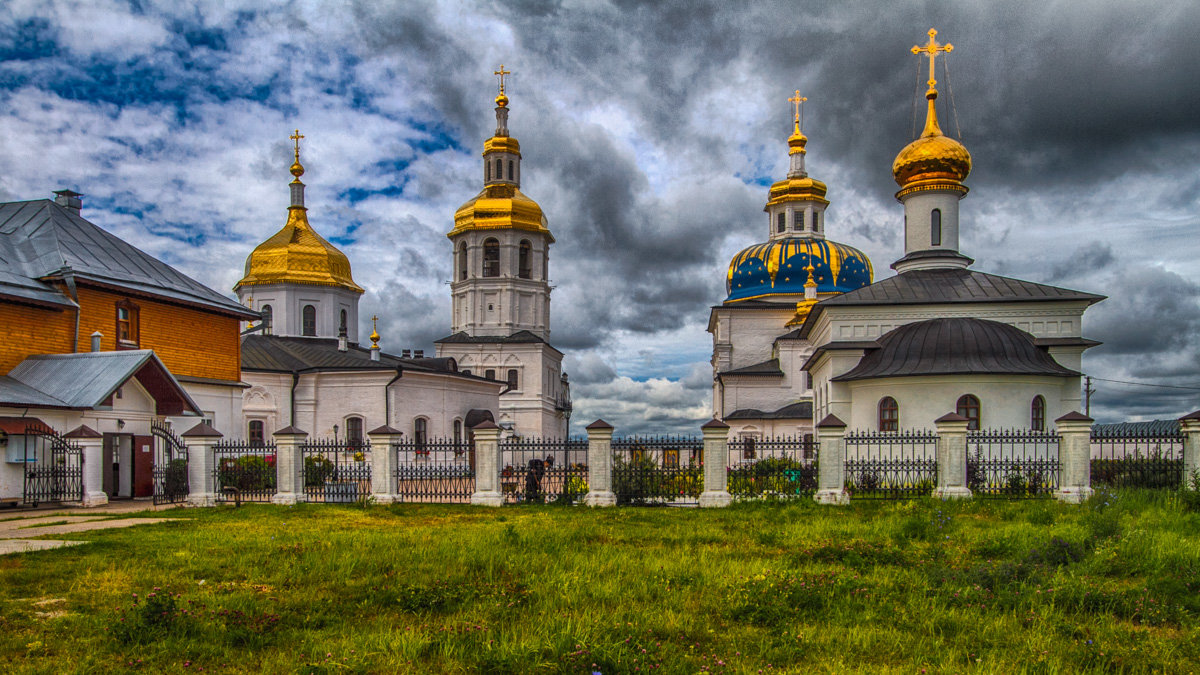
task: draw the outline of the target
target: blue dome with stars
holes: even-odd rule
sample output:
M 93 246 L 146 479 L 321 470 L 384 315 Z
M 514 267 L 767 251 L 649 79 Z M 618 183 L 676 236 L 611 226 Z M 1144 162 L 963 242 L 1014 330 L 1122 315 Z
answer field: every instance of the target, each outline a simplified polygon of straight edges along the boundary
M 819 238 L 807 237 L 785 237 L 748 247 L 734 256 L 729 266 L 727 276 L 727 302 L 777 295 L 803 295 L 808 277 L 807 267 L 813 266 L 812 274 L 819 294 L 845 293 L 869 285 L 873 279 L 873 270 L 867 255 L 853 247 Z

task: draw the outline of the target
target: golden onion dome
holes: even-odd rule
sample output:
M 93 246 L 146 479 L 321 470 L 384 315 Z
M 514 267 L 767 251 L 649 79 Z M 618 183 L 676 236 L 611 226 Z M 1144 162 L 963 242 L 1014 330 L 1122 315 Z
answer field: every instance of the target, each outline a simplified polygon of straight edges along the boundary
M 509 102 L 509 98 L 502 92 L 495 98 L 495 102 L 498 107 L 506 107 Z
M 798 125 L 797 125 L 792 135 L 788 138 L 789 154 L 806 153 L 806 148 L 807 138 L 800 130 Z
M 358 293 L 363 293 L 364 289 L 355 283 L 351 274 L 351 267 L 347 256 L 319 235 L 309 224 L 305 207 L 294 206 L 289 209 L 288 221 L 282 229 L 255 248 L 245 262 L 245 275 L 235 286 L 235 290 L 247 286 L 287 283 L 340 287 Z
M 802 177 L 791 177 L 778 181 L 771 186 L 768 197 L 768 201 L 764 210 L 783 202 L 800 200 L 813 201 L 825 204 L 830 204 L 826 198 L 827 188 L 825 183 L 807 176 Z
M 454 229 L 446 235 L 452 238 L 464 232 L 474 230 L 491 230 L 514 229 L 544 234 L 553 242 L 555 238 L 550 234 L 547 221 L 540 206 L 536 202 L 525 195 L 513 184 L 491 184 L 456 210 Z
M 937 91 L 931 88 L 927 94 L 928 108 L 925 129 L 920 137 L 907 145 L 895 158 L 892 170 L 895 179 L 902 189 L 896 196 L 923 189 L 954 189 L 965 193 L 968 189 L 960 183 L 970 174 L 972 166 L 971 155 L 962 143 L 943 134 L 938 124 L 935 105 Z

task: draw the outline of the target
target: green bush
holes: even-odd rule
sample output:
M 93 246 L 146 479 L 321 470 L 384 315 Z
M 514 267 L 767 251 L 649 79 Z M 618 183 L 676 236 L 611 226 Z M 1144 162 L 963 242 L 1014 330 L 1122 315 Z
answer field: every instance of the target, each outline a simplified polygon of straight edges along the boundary
M 244 492 L 251 491 L 274 490 L 276 486 L 276 475 L 275 466 L 264 457 L 256 455 L 246 455 L 242 457 L 222 459 L 218 473 L 221 488 L 232 487 Z
M 186 459 L 172 459 L 167 465 L 164 478 L 164 488 L 165 496 L 170 497 L 175 497 L 189 494 L 188 469 L 188 463 Z
M 702 466 L 691 461 L 686 467 L 662 467 L 647 453 L 637 453 L 629 460 L 619 457 L 615 458 L 612 470 L 613 489 L 619 504 L 643 504 L 664 502 L 683 497 L 698 497 L 703 490 Z
M 1179 490 L 1179 502 L 1184 511 L 1195 513 L 1200 512 L 1200 471 L 1193 471 L 1187 480 L 1187 484 Z
M 790 458 L 781 458 L 769 457 L 730 470 L 728 474 L 728 490 L 731 495 L 742 497 L 787 497 L 807 494 L 816 489 L 818 470 L 816 463 L 805 464 Z
M 334 463 L 330 460 L 322 455 L 305 457 L 304 468 L 304 483 L 305 487 L 314 487 L 324 485 L 328 479 L 332 476 L 335 470 Z

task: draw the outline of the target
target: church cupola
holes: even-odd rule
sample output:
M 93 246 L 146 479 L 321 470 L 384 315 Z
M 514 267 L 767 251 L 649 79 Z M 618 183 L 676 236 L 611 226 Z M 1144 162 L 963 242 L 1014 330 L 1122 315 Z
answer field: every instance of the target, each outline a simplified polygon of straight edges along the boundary
M 963 268 L 971 264 L 972 260 L 959 252 L 959 201 L 969 190 L 962 182 L 969 174 L 972 166 L 970 153 L 960 142 L 943 134 L 938 122 L 936 104 L 938 93 L 934 76 L 935 59 L 940 54 L 949 53 L 954 47 L 950 44 L 940 45 L 935 39 L 937 31 L 930 28 L 928 44 L 912 47 L 912 53 L 929 57 L 929 76 L 927 93 L 927 118 L 921 136 L 902 149 L 895 159 L 892 168 L 894 177 L 900 189 L 895 196 L 905 207 L 905 256 L 891 265 L 898 272 L 922 269 Z

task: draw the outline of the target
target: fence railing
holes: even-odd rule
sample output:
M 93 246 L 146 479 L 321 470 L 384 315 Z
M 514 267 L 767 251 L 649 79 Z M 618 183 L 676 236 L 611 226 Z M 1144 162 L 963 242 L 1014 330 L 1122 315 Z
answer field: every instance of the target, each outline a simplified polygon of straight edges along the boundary
M 270 502 L 277 490 L 277 475 L 276 471 L 277 449 L 273 442 L 257 443 L 244 440 L 222 440 L 213 445 L 213 467 L 215 500 L 220 501 L 231 501 Z
M 471 443 L 453 439 L 435 439 L 419 440 L 407 438 L 401 442 L 393 445 L 392 451 L 396 453 L 396 499 L 401 502 L 450 503 L 469 503 L 475 488 L 475 448 Z
M 1180 432 L 1166 432 L 1123 430 L 1119 435 L 1113 434 L 1093 433 L 1090 446 L 1091 476 L 1092 483 L 1118 488 L 1176 488 L 1181 484 L 1183 477 L 1183 456 L 1184 434 Z
M 729 457 L 727 483 L 727 489 L 733 499 L 794 499 L 800 497 L 810 497 L 816 492 L 818 471 L 818 443 L 810 437 L 783 437 L 743 438 L 729 443 Z
M 1050 497 L 1058 487 L 1061 467 L 1060 456 L 1060 438 L 1056 433 L 1027 430 L 987 430 L 969 432 L 967 438 L 966 483 L 973 494 L 980 497 L 1017 498 Z
M 501 488 L 507 502 L 543 502 L 574 503 L 582 498 L 588 491 L 587 438 L 555 439 L 525 438 L 512 438 L 500 444 Z
M 370 442 L 366 440 L 336 439 L 309 439 L 301 445 L 302 464 L 299 468 L 306 499 L 310 502 L 341 503 L 352 503 L 371 494 L 372 463 Z
M 612 486 L 618 504 L 643 505 L 697 505 L 699 496 L 704 489 L 703 464 L 703 441 L 697 437 L 636 437 L 614 438 L 612 442 Z
M 928 496 L 936 485 L 938 472 L 937 449 L 938 434 L 930 431 L 907 431 L 896 433 L 856 432 L 845 435 L 845 488 L 853 498 L 892 499 Z

